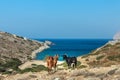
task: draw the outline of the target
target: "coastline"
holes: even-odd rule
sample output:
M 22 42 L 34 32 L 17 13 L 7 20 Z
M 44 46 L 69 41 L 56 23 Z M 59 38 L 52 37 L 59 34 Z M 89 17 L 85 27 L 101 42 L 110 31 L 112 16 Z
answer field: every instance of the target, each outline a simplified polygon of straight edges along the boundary
M 47 44 L 46 42 L 42 43 L 39 43 L 43 45 L 41 46 L 37 49 L 32 52 L 31 56 L 32 60 L 26 62 L 19 66 L 19 69 L 24 70 L 22 69 L 33 67 L 30 65 L 34 64 L 41 65 L 39 64 L 46 65 L 44 61 L 42 60 L 34 60 L 35 58 L 37 53 L 41 52 L 46 49 L 50 48 Z
M 31 58 L 34 59 L 35 58 L 37 53 L 41 52 L 46 49 L 50 48 L 46 43 L 42 43 L 44 44 L 38 48 L 38 49 L 33 51 L 31 55 Z

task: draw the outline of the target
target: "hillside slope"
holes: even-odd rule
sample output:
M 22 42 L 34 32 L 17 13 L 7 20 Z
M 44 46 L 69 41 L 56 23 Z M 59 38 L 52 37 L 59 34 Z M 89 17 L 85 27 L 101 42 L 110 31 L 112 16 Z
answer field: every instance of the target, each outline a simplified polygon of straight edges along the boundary
M 28 60 L 32 59 L 32 52 L 40 48 L 40 47 L 44 46 L 44 43 L 42 43 L 28 39 L 25 38 L 20 36 L 13 35 L 9 33 L 5 32 L 0 32 L 0 63 L 8 61 L 9 59 L 16 58 L 23 62 L 23 63 L 27 61 Z
M 91 67 L 96 67 L 107 66 L 120 64 L 120 41 L 118 40 L 119 41 L 115 40 L 114 41 L 110 41 L 103 46 L 93 51 L 87 55 L 85 55 L 81 57 L 78 58 L 78 60 L 82 62 L 82 63 L 87 65 Z

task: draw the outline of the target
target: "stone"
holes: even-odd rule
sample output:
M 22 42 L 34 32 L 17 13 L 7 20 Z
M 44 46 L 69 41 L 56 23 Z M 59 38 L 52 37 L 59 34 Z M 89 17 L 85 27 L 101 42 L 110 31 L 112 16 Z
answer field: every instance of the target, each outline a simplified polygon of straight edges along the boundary
M 109 75 L 113 75 L 117 69 L 112 69 L 114 70 L 110 70 L 108 73 Z
M 115 40 L 120 40 L 120 32 L 119 32 L 115 34 L 113 38 Z

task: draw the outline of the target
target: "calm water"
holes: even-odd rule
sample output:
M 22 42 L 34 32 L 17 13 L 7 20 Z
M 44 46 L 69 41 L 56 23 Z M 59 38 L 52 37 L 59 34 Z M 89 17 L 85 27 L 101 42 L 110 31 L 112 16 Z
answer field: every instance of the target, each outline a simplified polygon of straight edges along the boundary
M 66 53 L 68 56 L 77 56 L 75 57 L 87 54 L 93 50 L 94 50 L 99 47 L 103 45 L 109 41 L 111 39 L 46 39 L 50 41 L 51 41 L 56 45 L 51 45 L 49 49 L 45 50 L 44 51 L 37 54 L 36 59 L 39 60 L 43 60 L 45 57 L 46 56 L 50 55 L 53 56 L 56 54 L 59 54 L 60 58 L 59 56 L 59 60 L 62 60 L 62 56 L 60 56 Z M 47 40 L 45 39 L 46 40 L 41 39 L 43 40 L 40 39 L 36 39 L 39 41 L 43 41 Z

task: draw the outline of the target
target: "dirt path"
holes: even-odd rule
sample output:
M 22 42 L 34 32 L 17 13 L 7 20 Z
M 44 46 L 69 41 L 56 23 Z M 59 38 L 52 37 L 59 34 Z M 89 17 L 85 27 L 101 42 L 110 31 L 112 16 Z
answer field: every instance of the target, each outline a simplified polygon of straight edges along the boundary
M 41 65 L 47 66 L 46 62 L 41 60 L 31 60 L 33 61 L 29 61 L 25 63 L 18 67 L 22 70 L 26 68 L 31 68 L 32 66 L 32 64 Z M 58 63 L 58 65 L 63 63 L 63 61 L 58 61 L 57 65 Z

